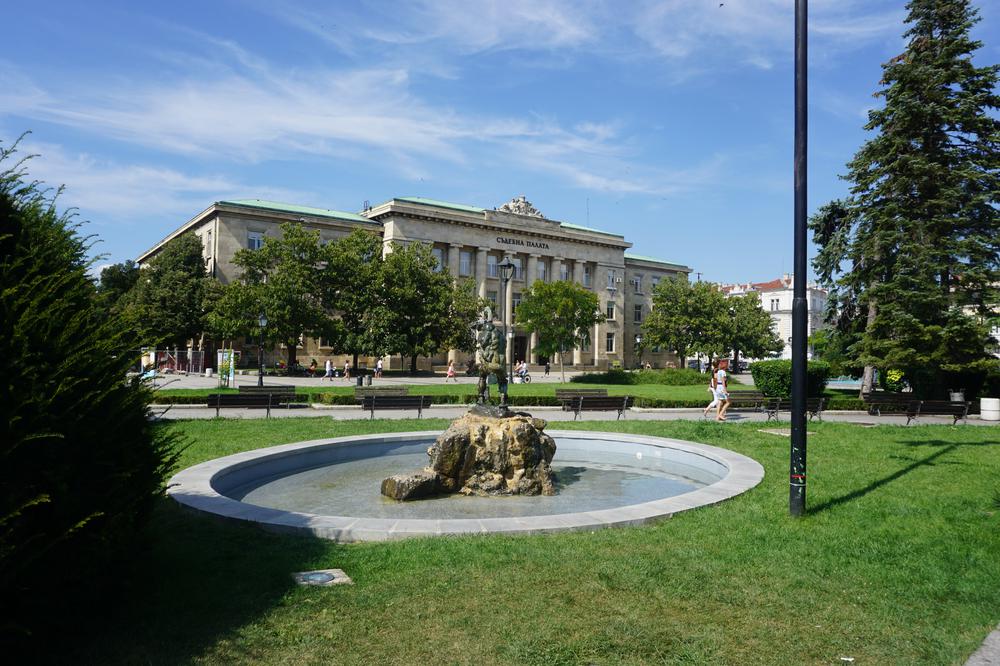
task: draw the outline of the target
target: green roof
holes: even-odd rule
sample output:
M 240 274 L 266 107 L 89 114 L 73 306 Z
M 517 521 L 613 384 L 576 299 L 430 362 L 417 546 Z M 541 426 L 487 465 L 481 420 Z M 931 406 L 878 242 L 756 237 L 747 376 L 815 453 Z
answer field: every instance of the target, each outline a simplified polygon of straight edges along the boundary
M 274 202 L 256 199 L 242 199 L 238 200 L 224 200 L 217 203 L 284 212 L 302 214 L 311 216 L 332 218 L 355 222 L 361 222 L 371 224 L 379 224 L 378 222 L 357 214 L 347 212 L 303 206 L 278 202 Z
M 685 265 L 665 261 L 651 257 L 633 254 L 629 253 L 625 253 L 623 257 L 627 260 L 632 260 L 643 261 L 661 264 L 690 271 L 691 269 Z
M 420 197 L 395 197 L 394 200 L 403 202 L 412 203 L 462 211 L 480 214 L 484 212 L 485 209 L 477 207 Z
M 596 229 L 578 225 L 562 222 L 559 226 L 569 229 L 583 231 L 621 238 L 624 237 L 620 234 L 616 234 Z

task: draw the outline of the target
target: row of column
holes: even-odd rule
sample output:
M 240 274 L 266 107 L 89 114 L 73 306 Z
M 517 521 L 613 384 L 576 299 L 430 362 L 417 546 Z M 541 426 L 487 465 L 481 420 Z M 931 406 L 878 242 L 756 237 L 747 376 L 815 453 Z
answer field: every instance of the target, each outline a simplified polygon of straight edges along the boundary
M 476 247 L 474 276 L 476 277 L 479 297 L 487 298 L 487 257 L 490 251 L 489 247 Z M 524 288 L 529 288 L 538 278 L 538 264 L 542 254 L 529 254 L 525 271 Z M 451 275 L 460 276 L 461 251 L 466 247 L 460 244 L 449 244 L 448 264 Z M 513 309 L 514 280 L 508 282 L 504 300 L 504 320 L 510 325 Z M 585 262 L 573 261 L 572 280 L 579 284 L 584 284 L 584 270 Z M 599 355 L 599 327 L 595 324 L 592 342 L 593 364 L 597 366 Z M 537 355 L 533 350 L 538 343 L 537 333 L 531 333 L 528 347 L 529 363 L 537 364 Z M 548 274 L 553 275 L 557 271 L 557 267 L 566 262 L 565 257 L 552 257 Z M 581 366 L 584 362 L 584 352 L 579 348 L 573 350 L 572 364 Z M 511 363 L 513 352 L 513 344 L 507 344 L 507 363 Z M 455 360 L 455 350 L 450 350 L 449 360 Z M 498 291 L 502 290 L 501 281 L 497 277 Z M 592 275 L 592 282 L 596 278 Z

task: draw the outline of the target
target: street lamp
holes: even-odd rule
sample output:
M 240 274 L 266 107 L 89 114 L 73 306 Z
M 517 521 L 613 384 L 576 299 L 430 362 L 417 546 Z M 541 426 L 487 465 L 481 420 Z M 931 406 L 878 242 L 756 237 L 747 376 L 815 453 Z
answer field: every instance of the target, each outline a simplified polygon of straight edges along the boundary
M 642 369 L 642 334 L 636 334 L 634 339 L 635 341 L 635 347 L 638 352 L 638 361 L 639 369 Z
M 504 337 L 508 344 L 508 347 L 505 353 L 509 355 L 512 363 L 513 354 L 511 345 L 512 339 L 509 338 L 507 331 L 506 317 L 507 305 L 507 294 L 508 284 L 512 278 L 515 270 L 515 265 L 506 255 L 498 265 L 499 274 L 502 286 L 501 297 L 501 322 L 503 329 Z M 512 380 L 512 371 L 507 371 L 508 380 Z
M 266 327 L 268 322 L 266 317 L 262 310 L 258 317 L 259 331 L 258 358 L 258 387 L 263 387 L 263 356 L 264 330 Z

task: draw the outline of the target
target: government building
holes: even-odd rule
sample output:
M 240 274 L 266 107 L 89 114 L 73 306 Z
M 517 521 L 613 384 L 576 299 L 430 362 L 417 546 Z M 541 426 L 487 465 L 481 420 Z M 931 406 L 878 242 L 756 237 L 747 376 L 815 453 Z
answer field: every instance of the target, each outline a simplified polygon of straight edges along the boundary
M 537 340 L 516 326 L 516 309 L 524 292 L 536 281 L 572 280 L 597 294 L 608 321 L 595 325 L 588 343 L 565 354 L 564 364 L 580 369 L 636 367 L 640 362 L 637 340 L 642 322 L 650 310 L 652 289 L 662 278 L 686 278 L 691 269 L 686 266 L 630 253 L 631 244 L 621 235 L 546 218 L 522 196 L 498 207 L 490 209 L 413 197 L 399 197 L 366 209 L 358 214 L 257 200 L 217 201 L 137 258 L 143 266 L 173 238 L 192 231 L 201 239 L 208 273 L 223 283 L 240 279 L 240 269 L 231 262 L 237 250 L 260 248 L 266 236 L 279 237 L 281 223 L 294 222 L 319 232 L 322 243 L 334 240 L 359 228 L 381 236 L 385 248 L 417 242 L 429 244 L 440 265 L 446 266 L 454 277 L 474 280 L 480 296 L 493 301 L 499 314 L 503 292 L 498 267 L 506 256 L 516 266 L 503 303 L 507 322 L 515 321 L 508 357 L 538 365 L 547 361 L 532 352 Z M 306 365 L 314 357 L 321 367 L 328 357 L 341 366 L 346 358 L 322 340 L 303 340 L 297 357 Z M 444 365 L 452 359 L 460 369 L 468 358 L 456 350 L 443 350 L 437 357 L 419 360 L 421 369 Z M 676 366 L 676 355 L 660 349 L 644 349 L 640 361 L 658 367 Z M 388 368 L 406 367 L 406 362 L 398 357 L 384 359 Z M 372 367 L 375 359 L 361 359 L 359 364 Z

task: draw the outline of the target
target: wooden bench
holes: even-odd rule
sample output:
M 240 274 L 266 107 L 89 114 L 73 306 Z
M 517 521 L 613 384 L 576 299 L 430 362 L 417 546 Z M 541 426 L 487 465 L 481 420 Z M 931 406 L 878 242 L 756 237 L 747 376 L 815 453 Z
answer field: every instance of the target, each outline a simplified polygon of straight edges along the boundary
M 388 410 L 409 410 L 416 409 L 418 413 L 418 418 L 422 417 L 422 409 L 429 407 L 432 403 L 432 396 L 424 395 L 390 395 L 372 394 L 361 398 L 361 408 L 372 413 L 370 418 L 374 419 L 375 409 Z
M 607 389 L 603 388 L 595 388 L 593 389 L 555 389 L 555 398 L 561 403 L 563 411 L 575 411 L 573 406 L 579 397 L 608 397 Z
M 251 385 L 242 385 L 238 387 L 239 393 L 295 393 L 296 387 L 292 385 L 267 385 L 263 386 Z
M 746 411 L 759 412 L 764 411 L 766 404 L 773 398 L 768 398 L 760 391 L 729 391 L 730 406 L 727 411 Z
M 921 416 L 939 415 L 952 417 L 954 426 L 961 418 L 966 424 L 970 402 L 956 401 L 929 400 L 912 400 L 906 409 L 907 425 Z
M 862 400 L 867 406 L 868 415 L 880 416 L 883 409 L 890 412 L 902 412 L 909 409 L 910 404 L 915 401 L 915 396 L 911 393 L 904 393 L 884 392 L 881 391 L 862 394 Z
M 266 408 L 269 419 L 271 407 L 287 406 L 295 398 L 295 393 L 276 393 L 272 392 L 262 393 L 249 392 L 251 393 L 221 394 L 209 394 L 208 399 L 208 406 L 215 406 L 217 418 L 221 408 L 235 407 L 248 408 Z
M 363 387 L 355 387 L 354 392 L 355 400 L 359 402 L 364 398 L 370 396 L 395 397 L 400 397 L 409 395 L 409 387 L 405 386 L 379 386 L 377 387 L 369 386 Z
M 791 411 L 792 407 L 792 402 L 790 398 L 770 398 L 765 405 L 765 409 L 768 421 L 777 420 L 779 411 Z M 825 398 L 807 398 L 805 408 L 809 416 L 810 422 L 815 417 L 822 422 L 822 410 L 825 402 Z
M 570 399 L 564 406 L 564 410 L 574 412 L 574 421 L 578 418 L 581 412 L 588 411 L 617 411 L 617 419 L 623 418 L 624 414 L 633 404 L 634 400 L 633 396 L 614 396 L 583 395 Z

